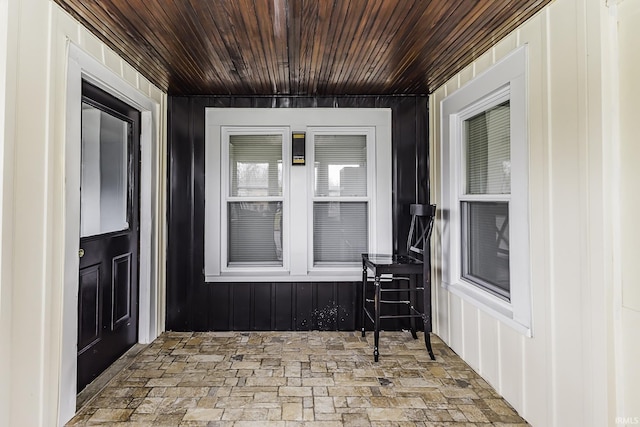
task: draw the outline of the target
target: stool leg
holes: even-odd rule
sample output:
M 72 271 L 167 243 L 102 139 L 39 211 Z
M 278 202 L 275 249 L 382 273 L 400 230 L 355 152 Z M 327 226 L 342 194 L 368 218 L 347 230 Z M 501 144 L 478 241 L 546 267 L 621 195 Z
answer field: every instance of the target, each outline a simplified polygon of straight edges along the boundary
M 378 363 L 379 353 L 379 334 L 380 312 L 380 276 L 376 274 L 374 283 L 375 285 L 374 308 L 374 357 L 374 361 Z
M 361 336 L 365 338 L 365 324 L 366 316 L 365 312 L 366 300 L 367 275 L 367 269 L 363 261 L 362 284 L 362 293 L 361 316 Z
M 431 315 L 431 294 L 430 277 L 429 280 L 423 283 L 424 288 L 423 295 L 423 316 L 424 328 L 425 344 L 431 360 L 436 360 L 432 349 L 430 337 L 430 333 L 432 328 Z
M 425 333 L 424 331 L 425 338 L 425 342 L 427 350 L 431 360 L 435 360 L 435 357 L 432 348 L 430 337 L 430 332 L 428 332 L 425 322 Z
M 413 315 L 416 308 L 416 276 L 412 274 L 409 277 L 409 288 L 410 306 L 409 315 Z M 415 317 L 410 317 L 410 324 L 412 337 L 417 340 Z

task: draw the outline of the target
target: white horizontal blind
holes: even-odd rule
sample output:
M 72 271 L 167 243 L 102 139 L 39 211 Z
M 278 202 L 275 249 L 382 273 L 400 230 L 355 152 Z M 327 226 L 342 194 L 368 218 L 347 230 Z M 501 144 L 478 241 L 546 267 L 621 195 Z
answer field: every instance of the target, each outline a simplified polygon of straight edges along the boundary
M 338 135 L 316 134 L 314 138 L 314 191 L 313 214 L 313 262 L 314 266 L 327 265 L 357 265 L 361 259 L 361 254 L 367 252 L 369 235 L 368 224 L 368 214 L 369 204 L 367 184 L 367 136 L 360 134 L 348 134 Z
M 466 194 L 510 194 L 510 115 L 509 100 L 464 121 L 466 140 Z
M 283 266 L 282 228 L 283 190 L 283 150 L 281 134 L 229 134 L 228 153 L 229 193 L 227 199 L 227 265 L 232 266 Z
M 314 191 L 316 196 L 322 197 L 329 196 L 367 196 L 367 158 L 366 135 L 315 135 L 315 142 L 314 164 L 316 177 Z
M 230 265 L 282 265 L 282 211 L 280 202 L 229 202 L 228 207 L 228 259 Z
M 315 264 L 323 264 L 358 263 L 361 259 L 361 254 L 368 252 L 368 202 L 315 202 L 313 206 L 314 235 L 313 246 Z
M 230 181 L 230 196 L 282 196 L 282 135 L 229 135 Z

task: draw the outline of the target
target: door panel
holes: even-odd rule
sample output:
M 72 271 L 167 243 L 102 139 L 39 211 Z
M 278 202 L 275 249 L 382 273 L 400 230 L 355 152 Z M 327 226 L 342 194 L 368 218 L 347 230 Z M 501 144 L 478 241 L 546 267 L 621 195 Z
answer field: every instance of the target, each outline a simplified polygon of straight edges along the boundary
M 101 331 L 101 308 L 99 295 L 100 273 L 100 265 L 94 265 L 80 270 L 79 291 L 79 306 L 78 345 L 78 351 L 81 353 L 89 346 L 99 340 Z
M 121 324 L 125 323 L 130 319 L 131 313 L 130 299 L 131 291 L 131 253 L 127 253 L 116 257 L 112 259 L 112 294 L 113 298 L 112 313 L 112 330 L 117 329 Z
M 82 115 L 82 140 L 80 268 L 78 316 L 78 374 L 77 391 L 81 390 L 127 350 L 137 342 L 138 318 L 139 162 L 140 112 L 87 82 L 83 82 Z

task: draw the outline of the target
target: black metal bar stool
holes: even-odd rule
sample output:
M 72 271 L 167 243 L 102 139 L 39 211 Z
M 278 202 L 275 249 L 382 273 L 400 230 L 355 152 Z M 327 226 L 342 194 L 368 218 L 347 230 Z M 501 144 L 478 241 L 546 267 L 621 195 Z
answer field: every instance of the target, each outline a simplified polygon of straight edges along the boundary
M 365 327 L 366 317 L 374 324 L 374 359 L 377 363 L 379 356 L 379 343 L 380 323 L 381 319 L 400 319 L 405 318 L 410 320 L 412 337 L 417 338 L 415 322 L 417 318 L 422 319 L 425 339 L 425 344 L 431 359 L 435 360 L 430 339 L 430 333 L 432 328 L 431 313 L 431 291 L 429 274 L 420 284 L 418 279 L 423 277 L 425 264 L 424 258 L 425 250 L 428 255 L 428 243 L 430 239 L 436 209 L 436 205 L 427 205 L 411 204 L 410 209 L 412 219 L 407 242 L 407 255 L 369 254 L 362 254 L 362 307 L 361 314 L 362 336 L 365 337 Z M 381 307 L 386 305 L 406 306 L 405 313 L 381 314 Z M 417 306 L 418 294 L 422 295 L 422 307 Z M 367 298 L 368 291 L 373 285 L 373 298 Z M 427 260 L 427 267 L 431 264 Z

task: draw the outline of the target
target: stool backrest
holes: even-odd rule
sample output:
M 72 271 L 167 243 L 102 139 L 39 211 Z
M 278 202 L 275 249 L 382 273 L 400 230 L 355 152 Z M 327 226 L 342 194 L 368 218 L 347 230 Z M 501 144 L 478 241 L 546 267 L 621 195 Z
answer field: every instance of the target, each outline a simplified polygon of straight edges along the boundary
M 430 239 L 436 210 L 436 205 L 418 204 L 410 204 L 411 223 L 407 240 L 407 254 L 417 254 L 422 256 Z

